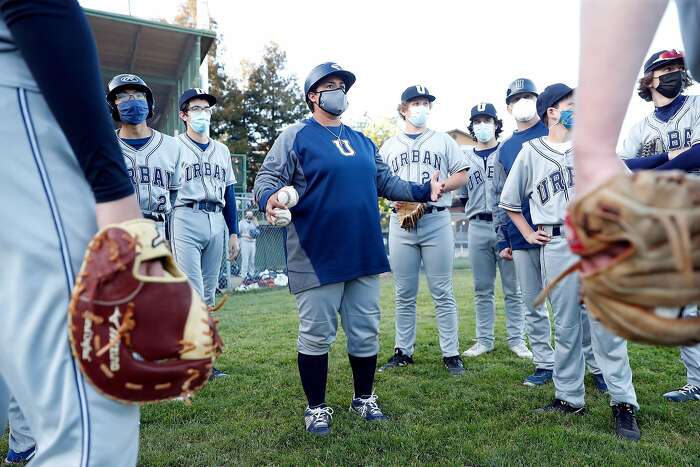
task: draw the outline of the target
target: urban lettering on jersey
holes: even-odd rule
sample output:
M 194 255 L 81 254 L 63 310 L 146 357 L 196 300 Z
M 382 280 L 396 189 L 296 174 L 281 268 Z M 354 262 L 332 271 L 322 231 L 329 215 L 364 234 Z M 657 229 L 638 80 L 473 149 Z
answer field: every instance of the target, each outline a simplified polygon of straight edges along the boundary
M 473 170 L 473 172 L 470 170 L 468 177 L 467 186 L 469 191 L 471 191 L 478 186 L 485 183 L 484 176 L 488 179 L 493 179 L 494 173 L 494 169 L 493 165 L 489 165 L 486 170 L 486 174 L 484 174 L 479 170 Z
M 442 162 L 442 156 L 426 150 L 423 153 L 421 158 L 421 151 L 417 150 L 412 150 L 411 153 L 405 152 L 393 157 L 388 161 L 394 173 L 398 173 L 401 168 L 415 164 L 431 165 L 435 170 L 440 170 Z
M 214 163 L 205 162 L 202 164 L 198 163 L 186 164 L 184 167 L 186 182 L 190 182 L 193 180 L 199 179 L 203 177 L 220 181 L 221 183 L 225 183 L 225 179 L 226 171 L 224 167 Z
M 174 172 L 165 170 L 160 167 L 152 166 L 138 165 L 135 170 L 134 167 L 127 167 L 128 174 L 134 186 L 139 185 L 150 185 L 161 188 L 166 189 L 170 187 L 172 178 Z
M 562 170 L 556 170 L 552 172 L 545 178 L 539 181 L 536 186 L 536 190 L 541 205 L 545 205 L 556 195 L 560 193 L 565 192 L 574 187 L 574 174 L 573 167 L 569 166 Z

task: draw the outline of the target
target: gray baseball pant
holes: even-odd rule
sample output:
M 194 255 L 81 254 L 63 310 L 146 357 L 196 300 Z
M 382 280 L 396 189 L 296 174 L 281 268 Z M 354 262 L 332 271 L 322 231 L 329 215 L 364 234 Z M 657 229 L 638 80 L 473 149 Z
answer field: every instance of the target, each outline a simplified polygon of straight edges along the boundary
M 395 303 L 396 325 L 395 348 L 400 348 L 405 355 L 413 355 L 416 341 L 416 300 L 418 291 L 420 266 L 422 261 L 428 285 L 435 307 L 439 336 L 439 343 L 443 357 L 459 356 L 458 323 L 458 313 L 452 287 L 454 252 L 454 237 L 449 210 L 425 214 L 418 222 L 416 228 L 410 231 L 402 229 L 395 213 L 391 215 L 389 229 L 389 245 L 390 261 L 395 283 Z
M 255 278 L 255 264 L 256 244 L 256 240 L 240 239 L 241 254 L 241 269 L 240 274 L 242 278 L 248 277 Z

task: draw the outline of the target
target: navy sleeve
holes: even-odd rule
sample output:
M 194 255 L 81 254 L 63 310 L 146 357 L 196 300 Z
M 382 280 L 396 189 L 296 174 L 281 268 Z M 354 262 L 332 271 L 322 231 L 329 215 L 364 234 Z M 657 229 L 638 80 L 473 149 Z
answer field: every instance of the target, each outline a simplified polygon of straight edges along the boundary
M 123 158 L 106 108 L 95 43 L 86 19 L 77 1 L 73 0 L 0 0 L 0 11 L 27 65 L 38 85 L 49 107 L 71 146 L 98 202 L 113 201 L 132 194 L 134 190 L 128 176 Z
M 230 234 L 239 234 L 237 214 L 234 185 L 227 185 L 224 196 L 225 200 L 225 205 L 223 209 L 223 214 Z
M 656 168 L 656 170 L 681 170 L 688 171 L 695 170 L 700 168 L 700 144 L 695 144 L 673 159 L 666 163 Z
M 657 155 L 646 157 L 638 157 L 626 159 L 622 159 L 629 169 L 634 171 L 641 170 L 650 170 L 655 168 L 669 161 L 667 153 L 663 153 Z

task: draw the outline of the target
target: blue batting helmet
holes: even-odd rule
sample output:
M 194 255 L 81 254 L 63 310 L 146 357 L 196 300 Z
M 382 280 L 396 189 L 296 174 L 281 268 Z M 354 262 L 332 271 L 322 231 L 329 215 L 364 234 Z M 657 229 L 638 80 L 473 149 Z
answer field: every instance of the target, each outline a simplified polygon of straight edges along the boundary
M 308 75 L 305 81 L 304 88 L 304 95 L 307 96 L 309 92 L 313 89 L 315 85 L 328 76 L 335 75 L 339 76 L 344 82 L 346 91 L 349 90 L 356 80 L 355 75 L 349 71 L 345 70 L 341 66 L 334 62 L 326 62 L 314 67 Z

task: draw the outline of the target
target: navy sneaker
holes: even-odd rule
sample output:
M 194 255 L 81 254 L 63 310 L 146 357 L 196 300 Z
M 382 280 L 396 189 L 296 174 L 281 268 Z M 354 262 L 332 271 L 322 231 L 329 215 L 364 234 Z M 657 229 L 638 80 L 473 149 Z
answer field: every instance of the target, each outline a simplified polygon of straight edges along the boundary
M 327 436 L 331 431 L 331 427 L 330 429 L 332 419 L 333 409 L 324 404 L 312 409 L 307 406 L 304 415 L 304 419 L 306 430 L 309 433 L 319 436 Z
M 608 392 L 608 388 L 606 383 L 602 374 L 592 374 L 593 378 L 597 391 L 602 394 L 607 394 Z
M 460 376 L 464 375 L 465 371 L 464 365 L 462 360 L 459 355 L 449 357 L 443 357 L 444 364 L 448 371 L 451 376 Z
M 639 441 L 641 437 L 641 433 L 635 416 L 635 410 L 633 406 L 625 403 L 613 405 L 612 409 L 615 426 L 615 431 L 617 436 L 623 439 L 631 441 Z
M 373 393 L 370 397 L 366 398 L 357 397 L 353 398 L 349 409 L 350 412 L 358 414 L 362 418 L 367 421 L 385 421 L 389 419 L 382 412 L 377 403 L 377 395 Z
M 578 415 L 584 415 L 586 410 L 585 406 L 577 407 L 573 406 L 567 402 L 559 399 L 554 399 L 553 402 L 541 408 L 536 409 L 534 412 L 537 413 L 546 413 L 557 412 L 565 414 Z
M 4 461 L 5 464 L 21 464 L 25 463 L 29 461 L 33 458 L 36 453 L 36 446 L 34 446 L 29 449 L 22 452 L 16 452 L 11 449 L 9 449 L 6 457 Z
M 212 368 L 212 372 L 209 378 L 210 381 L 216 379 L 225 377 L 229 376 L 226 373 L 216 368 Z
M 545 369 L 537 368 L 534 373 L 528 376 L 523 383 L 526 386 L 531 387 L 535 387 L 544 385 L 552 380 L 553 376 L 553 370 L 549 370 Z
M 670 401 L 677 402 L 686 402 L 691 401 L 700 400 L 700 387 L 691 384 L 687 384 L 681 388 L 663 394 L 664 398 Z
M 411 356 L 405 355 L 401 350 L 397 348 L 394 355 L 388 360 L 386 364 L 379 368 L 378 372 L 384 372 L 385 370 L 400 367 L 415 363 Z

